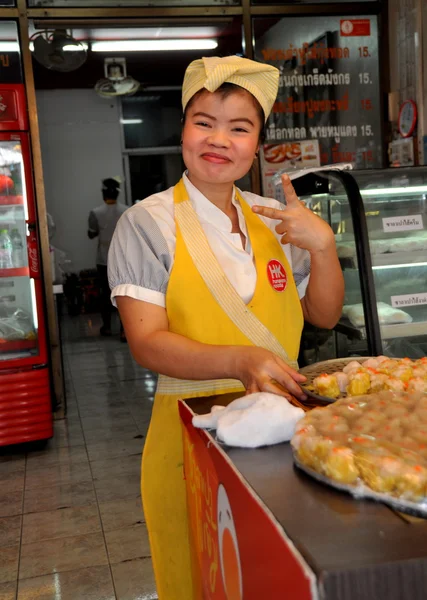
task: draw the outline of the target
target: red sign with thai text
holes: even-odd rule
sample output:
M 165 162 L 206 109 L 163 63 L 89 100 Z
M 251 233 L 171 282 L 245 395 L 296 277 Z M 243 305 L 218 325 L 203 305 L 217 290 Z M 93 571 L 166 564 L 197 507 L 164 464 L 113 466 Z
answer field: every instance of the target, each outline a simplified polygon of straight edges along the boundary
M 341 36 L 347 37 L 364 36 L 371 36 L 371 24 L 370 19 L 347 19 L 340 21 L 340 32 Z
M 282 597 L 301 600 L 317 600 L 317 591 L 315 576 L 280 526 L 268 512 L 260 500 L 238 473 L 227 456 L 205 431 L 192 427 L 192 412 L 185 403 L 179 402 L 179 410 L 183 428 L 184 464 L 188 504 L 193 578 L 196 597 L 206 600 L 249 600 L 272 599 Z

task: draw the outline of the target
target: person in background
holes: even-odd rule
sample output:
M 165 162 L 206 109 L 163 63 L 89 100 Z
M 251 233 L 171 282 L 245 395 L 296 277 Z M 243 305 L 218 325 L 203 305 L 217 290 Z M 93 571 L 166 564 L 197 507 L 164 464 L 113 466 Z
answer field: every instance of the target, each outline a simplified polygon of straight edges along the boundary
M 98 237 L 97 259 L 96 259 L 99 283 L 101 308 L 102 326 L 99 333 L 103 336 L 111 336 L 111 314 L 113 308 L 110 299 L 110 290 L 108 282 L 107 267 L 108 250 L 111 242 L 116 225 L 120 217 L 125 211 L 127 207 L 123 204 L 117 201 L 120 191 L 120 182 L 119 178 L 107 178 L 102 181 L 102 193 L 104 201 L 101 205 L 90 211 L 88 221 L 88 237 L 91 239 Z M 125 333 L 120 323 L 120 340 L 126 341 Z

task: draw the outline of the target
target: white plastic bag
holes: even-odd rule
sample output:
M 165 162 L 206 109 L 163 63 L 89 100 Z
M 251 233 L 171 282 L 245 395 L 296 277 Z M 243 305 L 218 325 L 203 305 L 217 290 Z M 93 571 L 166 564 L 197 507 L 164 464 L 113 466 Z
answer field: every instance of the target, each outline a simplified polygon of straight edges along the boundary
M 193 426 L 201 428 L 217 428 L 217 438 L 230 446 L 253 448 L 281 443 L 290 440 L 294 433 L 297 422 L 305 415 L 303 410 L 290 404 L 286 398 L 274 394 L 261 392 L 248 395 L 234 401 L 226 407 L 214 406 L 208 415 L 197 415 L 193 417 Z

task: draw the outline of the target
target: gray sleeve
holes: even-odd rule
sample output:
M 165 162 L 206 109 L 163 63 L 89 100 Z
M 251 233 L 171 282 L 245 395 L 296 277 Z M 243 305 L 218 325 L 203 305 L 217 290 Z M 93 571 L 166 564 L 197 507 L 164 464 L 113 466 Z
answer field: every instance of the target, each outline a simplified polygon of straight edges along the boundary
M 299 248 L 295 246 L 291 245 L 291 254 L 293 275 L 300 299 L 304 297 L 309 280 L 311 264 L 310 255 L 308 251 Z
M 99 233 L 99 227 L 97 218 L 94 212 L 90 211 L 88 219 L 88 230 L 94 232 Z
M 166 241 L 156 222 L 147 210 L 140 205 L 136 205 L 136 207 L 126 211 L 119 220 L 115 230 L 109 250 L 108 259 L 108 276 L 113 298 L 117 295 L 124 295 L 161 305 L 168 285 L 171 259 Z

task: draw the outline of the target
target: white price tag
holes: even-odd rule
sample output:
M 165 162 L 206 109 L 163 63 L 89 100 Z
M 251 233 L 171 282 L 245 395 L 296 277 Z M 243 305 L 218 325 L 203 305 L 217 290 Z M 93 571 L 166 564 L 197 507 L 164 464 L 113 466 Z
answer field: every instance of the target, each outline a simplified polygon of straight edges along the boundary
M 391 296 L 391 301 L 392 307 L 397 308 L 402 308 L 411 306 L 426 305 L 427 303 L 427 292 L 424 293 L 410 294 L 394 296 Z
M 383 225 L 383 230 L 386 232 L 390 232 L 414 230 L 419 230 L 424 229 L 422 215 L 420 214 L 418 215 L 414 215 L 403 217 L 390 217 L 382 219 Z

